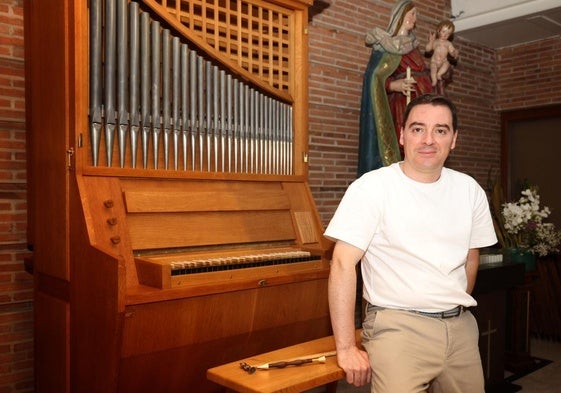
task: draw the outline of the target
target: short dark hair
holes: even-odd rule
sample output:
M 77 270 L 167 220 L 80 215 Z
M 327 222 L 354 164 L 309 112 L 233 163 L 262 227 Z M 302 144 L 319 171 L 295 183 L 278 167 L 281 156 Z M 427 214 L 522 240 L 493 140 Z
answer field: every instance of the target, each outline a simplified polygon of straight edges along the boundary
M 452 116 L 453 130 L 455 133 L 457 130 L 457 111 L 456 107 L 450 99 L 440 95 L 427 93 L 417 97 L 410 102 L 407 106 L 404 113 L 402 127 L 405 127 L 408 118 L 411 110 L 417 105 L 428 104 L 435 106 L 444 106 L 448 108 L 451 112 Z

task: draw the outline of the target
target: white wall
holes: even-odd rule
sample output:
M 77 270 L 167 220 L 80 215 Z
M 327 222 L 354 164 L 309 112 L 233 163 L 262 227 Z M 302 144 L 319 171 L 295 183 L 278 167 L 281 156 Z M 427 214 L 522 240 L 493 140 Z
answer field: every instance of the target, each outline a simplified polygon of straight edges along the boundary
M 462 31 L 485 25 L 536 13 L 561 6 L 560 0 L 462 0 L 451 0 L 452 15 L 456 17 L 454 23 L 456 27 L 456 31 Z

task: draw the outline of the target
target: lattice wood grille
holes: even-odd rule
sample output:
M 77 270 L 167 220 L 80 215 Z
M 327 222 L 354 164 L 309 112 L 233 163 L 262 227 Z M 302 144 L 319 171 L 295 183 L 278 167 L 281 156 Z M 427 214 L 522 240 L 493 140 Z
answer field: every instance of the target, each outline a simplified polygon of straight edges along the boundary
M 290 92 L 290 74 L 292 69 L 291 56 L 291 45 L 293 45 L 293 11 L 269 4 L 244 0 L 192 0 L 188 1 L 166 0 L 155 1 L 163 7 L 180 22 L 189 29 L 199 34 L 202 39 L 218 51 L 226 56 L 241 67 L 270 85 L 282 91 Z

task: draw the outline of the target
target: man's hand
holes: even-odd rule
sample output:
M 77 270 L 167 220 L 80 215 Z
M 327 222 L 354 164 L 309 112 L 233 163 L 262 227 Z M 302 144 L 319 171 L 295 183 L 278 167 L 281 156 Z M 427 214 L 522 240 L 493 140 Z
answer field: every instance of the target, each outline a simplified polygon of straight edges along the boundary
M 346 380 L 348 383 L 358 387 L 370 383 L 371 379 L 371 371 L 367 353 L 365 351 L 361 350 L 355 346 L 345 350 L 337 350 L 337 357 L 338 365 L 346 372 Z

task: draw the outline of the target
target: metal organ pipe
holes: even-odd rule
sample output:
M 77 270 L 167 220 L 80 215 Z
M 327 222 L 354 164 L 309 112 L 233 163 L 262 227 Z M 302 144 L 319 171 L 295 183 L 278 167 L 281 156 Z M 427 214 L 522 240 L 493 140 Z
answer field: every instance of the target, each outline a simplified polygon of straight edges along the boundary
M 160 98 L 161 94 L 161 69 L 160 71 L 161 51 L 160 24 L 158 21 L 152 21 L 151 24 L 151 86 L 151 109 L 152 136 L 153 146 L 153 164 L 155 169 L 158 169 L 159 153 L 159 140 L 161 129 Z
M 179 140 L 181 124 L 180 111 L 180 106 L 181 90 L 182 86 L 180 77 L 181 73 L 180 64 L 180 41 L 178 37 L 172 37 L 172 74 L 171 78 L 172 90 L 172 103 L 173 107 L 171 117 L 171 128 L 173 128 L 173 136 L 174 170 L 178 170 L 179 164 Z
M 102 119 L 102 24 L 102 4 L 101 0 L 91 0 L 90 5 L 90 76 L 89 80 L 90 88 L 89 102 L 90 130 L 91 149 L 93 165 L 97 167 L 98 161 L 101 135 Z
M 128 96 L 129 88 L 128 90 L 127 65 L 128 60 L 127 45 L 129 38 L 127 11 L 127 0 L 118 0 L 116 9 L 117 17 L 116 21 L 117 25 L 117 116 L 118 138 L 119 166 L 125 167 L 126 140 L 127 132 L 129 128 L 129 114 L 128 107 L 129 101 Z
M 181 44 L 180 53 L 180 60 L 181 98 L 181 134 L 183 158 L 183 169 L 187 170 L 188 135 L 189 129 L 189 56 L 188 48 L 186 44 Z
M 115 0 L 106 0 L 105 17 L 105 67 L 104 71 L 105 81 L 105 95 L 104 99 L 105 125 L 105 132 L 106 154 L 107 166 L 111 167 L 116 118 L 115 120 L 115 103 L 116 89 L 115 85 L 116 73 L 116 5 Z
M 151 89 L 150 80 L 150 43 L 149 41 L 150 33 L 149 29 L 150 25 L 149 13 L 142 13 L 140 20 L 140 89 L 141 105 L 140 109 L 142 122 L 142 160 L 143 168 L 148 168 L 148 153 L 150 129 L 151 122 L 150 119 L 150 93 Z
M 164 160 L 164 169 L 169 169 L 169 154 L 171 130 L 171 123 L 170 114 L 172 101 L 170 96 L 171 92 L 170 57 L 171 53 L 170 48 L 171 43 L 170 40 L 170 33 L 168 29 L 162 30 L 162 57 L 161 62 L 162 92 L 161 90 L 162 98 L 162 120 L 163 138 Z
M 129 107 L 130 111 L 130 136 L 131 158 L 131 167 L 135 169 L 136 165 L 138 144 L 138 138 L 140 122 L 139 91 L 139 85 L 140 81 L 139 74 L 139 59 L 140 53 L 139 38 L 139 20 L 138 3 L 132 1 L 129 5 L 129 41 L 130 45 L 129 50 L 129 83 L 130 93 L 129 98 L 130 103 Z

